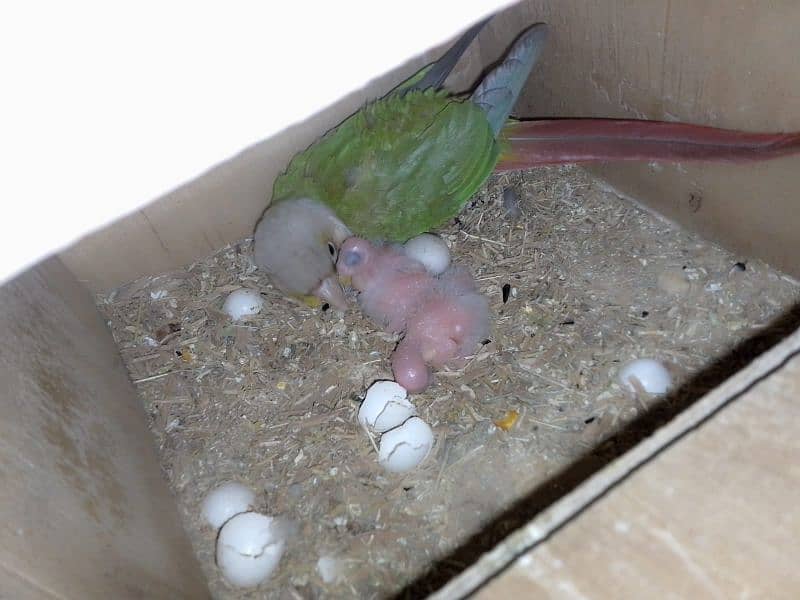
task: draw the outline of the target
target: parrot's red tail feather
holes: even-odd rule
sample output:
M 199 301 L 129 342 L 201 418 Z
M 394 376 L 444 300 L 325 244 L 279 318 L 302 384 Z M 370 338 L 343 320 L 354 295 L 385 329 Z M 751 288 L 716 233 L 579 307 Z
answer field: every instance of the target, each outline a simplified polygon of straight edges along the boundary
M 556 119 L 515 122 L 508 123 L 500 133 L 506 144 L 495 170 L 504 171 L 556 164 L 624 160 L 746 162 L 770 159 L 800 152 L 800 132 L 788 133 L 753 133 L 680 123 L 639 120 L 595 119 Z

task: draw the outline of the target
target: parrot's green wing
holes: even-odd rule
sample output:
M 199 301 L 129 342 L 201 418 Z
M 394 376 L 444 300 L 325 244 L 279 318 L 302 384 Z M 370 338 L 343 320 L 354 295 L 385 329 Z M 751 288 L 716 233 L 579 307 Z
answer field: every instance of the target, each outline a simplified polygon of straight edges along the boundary
M 492 172 L 500 154 L 499 134 L 544 43 L 547 31 L 543 23 L 530 27 L 514 43 L 506 59 L 485 76 L 469 99 L 459 100 L 438 88 L 485 21 L 473 27 L 433 66 L 420 72 L 391 93 L 361 109 L 293 159 L 285 173 L 276 180 L 273 190 L 273 202 L 306 196 L 328 205 L 353 233 L 368 238 L 401 241 L 438 227 L 456 215 Z
M 273 201 L 306 196 L 327 203 L 355 234 L 373 239 L 401 241 L 438 227 L 459 213 L 466 202 L 493 170 L 499 154 L 499 147 L 485 113 L 473 102 L 456 100 L 445 92 L 428 89 L 387 96 L 364 107 L 292 160 L 285 173 L 276 180 L 273 190 Z

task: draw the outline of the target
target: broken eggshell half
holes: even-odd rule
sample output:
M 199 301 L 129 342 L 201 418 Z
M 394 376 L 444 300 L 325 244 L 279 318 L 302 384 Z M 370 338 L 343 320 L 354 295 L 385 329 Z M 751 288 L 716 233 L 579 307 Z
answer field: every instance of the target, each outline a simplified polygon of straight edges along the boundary
M 358 419 L 362 426 L 367 427 L 378 433 L 383 433 L 400 425 L 416 414 L 416 409 L 407 396 L 407 390 L 394 381 L 377 381 L 369 388 L 358 412 Z
M 245 588 L 257 586 L 274 572 L 283 554 L 286 542 L 285 533 L 273 517 L 254 512 L 246 512 L 235 515 L 226 522 L 219 533 L 216 546 L 216 561 L 225 579 L 234 586 Z
M 660 362 L 650 358 L 641 358 L 629 362 L 620 369 L 618 376 L 619 381 L 622 387 L 632 393 L 637 393 L 637 386 L 634 379 L 645 392 L 655 395 L 663 395 L 668 392 L 672 384 L 672 380 L 669 370 Z
M 422 463 L 429 455 L 433 445 L 434 437 L 431 427 L 419 417 L 414 416 L 410 418 L 401 425 L 388 431 L 381 436 L 379 448 L 379 463 L 387 470 L 394 473 L 404 473 L 413 469 Z
M 256 290 L 241 288 L 230 293 L 223 304 L 222 310 L 231 317 L 232 320 L 237 321 L 249 316 L 257 314 L 262 310 L 265 300 Z
M 240 483 L 231 481 L 219 485 L 207 494 L 202 505 L 202 513 L 204 518 L 214 529 L 218 529 L 234 515 L 251 510 L 255 506 L 256 496 L 255 491 Z

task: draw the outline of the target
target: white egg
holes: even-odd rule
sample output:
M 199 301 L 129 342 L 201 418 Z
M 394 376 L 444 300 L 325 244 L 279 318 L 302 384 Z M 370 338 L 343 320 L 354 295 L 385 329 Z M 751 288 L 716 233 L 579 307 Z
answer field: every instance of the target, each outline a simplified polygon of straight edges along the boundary
M 663 364 L 653 359 L 645 358 L 630 361 L 619 370 L 619 381 L 622 386 L 632 392 L 636 393 L 636 388 L 631 380 L 636 379 L 644 390 L 651 394 L 665 394 L 668 390 L 671 384 L 671 376 L 669 372 Z
M 269 577 L 276 568 L 285 549 L 286 539 L 282 529 L 277 526 L 273 517 L 253 512 L 247 512 L 236 515 L 226 522 L 220 531 L 217 541 L 216 552 L 216 561 L 226 580 L 237 587 L 254 587 Z
M 387 431 L 403 423 L 410 417 L 416 414 L 415 406 L 407 398 L 407 390 L 394 381 L 376 381 L 368 390 L 358 412 L 358 419 L 361 424 L 370 428 L 379 433 Z
M 395 473 L 404 473 L 416 467 L 426 459 L 432 448 L 434 439 L 433 432 L 428 424 L 418 417 L 411 417 L 403 424 L 383 434 L 380 441 L 379 450 L 379 463 L 389 471 Z
M 235 482 L 228 482 L 218 486 L 208 493 L 202 504 L 202 513 L 207 522 L 216 529 L 220 527 L 234 515 L 252 510 L 255 504 L 256 495 L 253 490 L 242 484 Z
M 444 272 L 448 267 L 450 263 L 450 257 L 449 250 L 444 240 L 436 235 L 428 233 L 423 233 L 407 241 L 404 246 L 406 255 L 422 263 L 431 274 L 438 275 Z
M 223 311 L 231 317 L 234 321 L 239 320 L 245 316 L 256 314 L 260 312 L 264 304 L 265 300 L 257 291 L 250 289 L 243 288 L 231 292 L 223 304 Z

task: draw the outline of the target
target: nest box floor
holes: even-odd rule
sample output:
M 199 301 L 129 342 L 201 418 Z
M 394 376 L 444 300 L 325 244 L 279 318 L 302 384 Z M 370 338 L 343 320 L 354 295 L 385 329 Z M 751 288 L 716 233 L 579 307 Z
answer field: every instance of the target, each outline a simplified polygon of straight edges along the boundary
M 302 307 L 285 300 L 253 265 L 249 239 L 178 271 L 136 281 L 98 299 L 147 412 L 166 476 L 177 498 L 183 519 L 216 598 L 418 597 L 443 584 L 511 532 L 797 326 L 798 284 L 762 262 L 734 255 L 623 200 L 579 168 L 565 166 L 495 177 L 442 232 L 456 261 L 470 268 L 490 302 L 493 335 L 463 371 L 439 373 L 432 388 L 412 399 L 437 436 L 428 461 L 405 477 L 388 474 L 378 465 L 372 444 L 354 418 L 360 400 L 371 381 L 391 377 L 389 358 L 396 339 L 378 331 L 354 308 L 345 315 Z M 255 488 L 262 511 L 289 516 L 300 526 L 272 579 L 254 591 L 237 591 L 222 581 L 214 562 L 215 531 L 201 522 L 200 505 L 207 491 L 229 479 Z M 666 398 L 624 392 L 615 379 L 621 364 L 640 356 L 661 359 L 675 375 L 675 388 Z M 257 288 L 268 299 L 263 312 L 235 325 L 220 310 L 226 294 L 241 287 Z M 320 556 L 335 558 L 340 581 L 325 584 L 315 566 Z M 518 192 L 519 212 L 503 206 L 503 189 L 511 185 Z

